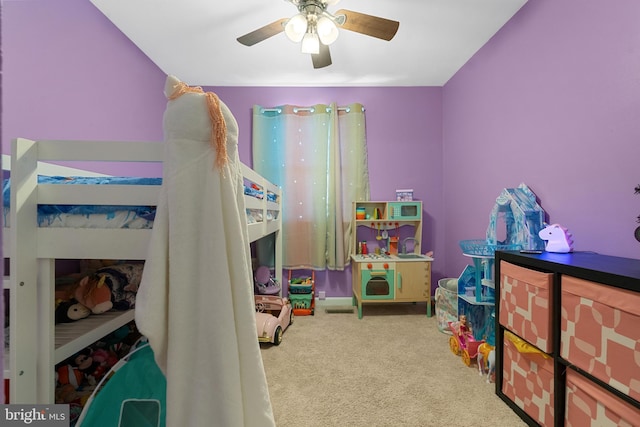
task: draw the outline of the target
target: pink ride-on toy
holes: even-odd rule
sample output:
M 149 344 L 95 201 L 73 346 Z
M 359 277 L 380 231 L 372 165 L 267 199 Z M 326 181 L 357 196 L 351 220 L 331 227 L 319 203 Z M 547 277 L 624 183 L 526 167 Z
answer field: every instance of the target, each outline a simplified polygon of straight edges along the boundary
M 293 309 L 289 300 L 275 295 L 255 295 L 256 323 L 257 334 L 259 342 L 269 342 L 275 345 L 279 345 L 282 341 L 284 331 L 293 323 L 294 317 Z

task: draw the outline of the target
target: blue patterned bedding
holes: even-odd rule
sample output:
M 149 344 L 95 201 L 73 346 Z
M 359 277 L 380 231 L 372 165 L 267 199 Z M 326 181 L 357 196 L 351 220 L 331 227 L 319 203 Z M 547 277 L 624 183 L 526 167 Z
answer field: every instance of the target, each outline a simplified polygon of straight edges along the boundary
M 264 190 L 256 185 L 249 182 L 244 181 L 244 194 L 248 196 L 254 197 L 258 199 L 264 199 Z M 277 195 L 270 191 L 267 191 L 267 200 L 273 202 L 277 202 Z
M 38 205 L 38 227 L 105 228 L 151 228 L 155 217 L 155 206 L 131 206 L 119 205 L 115 206 L 103 205 Z M 38 176 L 38 184 L 81 185 L 85 184 L 116 185 L 161 185 L 162 178 L 103 177 L 88 177 Z M 4 225 L 9 226 L 10 180 L 5 178 L 3 188 Z M 245 195 L 263 199 L 265 195 L 263 191 L 245 183 L 244 188 Z M 261 222 L 263 218 L 254 218 L 251 213 L 247 211 L 248 223 Z M 267 191 L 267 199 L 276 203 L 277 197 L 272 193 Z M 276 218 L 267 218 L 271 220 Z
M 102 205 L 38 205 L 38 226 L 50 226 L 57 222 L 63 227 L 62 217 L 71 216 L 81 216 L 86 219 L 97 217 L 102 221 L 108 221 L 116 218 L 117 212 L 124 212 L 127 219 L 124 223 L 119 219 L 120 227 L 130 224 L 132 219 L 143 223 L 152 222 L 155 216 L 155 206 L 126 206 L 120 205 L 116 206 Z M 111 185 L 161 185 L 163 179 L 159 178 L 104 177 L 72 177 L 50 176 L 38 176 L 38 184 L 47 184 L 76 185 L 90 184 Z M 10 179 L 5 179 L 3 187 L 3 203 L 5 215 L 5 226 L 7 223 L 10 199 Z

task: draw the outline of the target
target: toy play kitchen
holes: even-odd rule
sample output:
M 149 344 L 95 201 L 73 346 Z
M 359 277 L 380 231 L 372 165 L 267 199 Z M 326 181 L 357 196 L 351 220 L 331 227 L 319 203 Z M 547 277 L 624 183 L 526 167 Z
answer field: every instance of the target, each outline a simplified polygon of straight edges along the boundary
M 431 257 L 421 254 L 422 220 L 422 201 L 363 201 L 353 203 L 352 226 L 354 231 L 351 244 L 351 249 L 353 302 L 358 308 L 358 317 L 362 318 L 363 312 L 362 305 L 399 302 L 426 302 L 427 316 L 431 316 Z

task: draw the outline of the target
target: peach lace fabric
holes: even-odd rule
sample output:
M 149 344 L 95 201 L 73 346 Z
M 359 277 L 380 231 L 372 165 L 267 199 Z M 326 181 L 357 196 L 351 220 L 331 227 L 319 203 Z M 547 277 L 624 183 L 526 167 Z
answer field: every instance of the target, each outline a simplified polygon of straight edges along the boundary
M 206 96 L 207 103 L 212 126 L 211 143 L 212 147 L 216 152 L 216 166 L 220 169 L 225 166 L 228 160 L 226 142 L 226 135 L 227 133 L 226 124 L 221 110 L 218 96 L 212 92 L 204 92 L 202 88 L 198 86 L 192 87 L 182 82 L 180 82 L 174 86 L 174 91 L 168 99 L 174 100 L 186 93 L 200 93 Z

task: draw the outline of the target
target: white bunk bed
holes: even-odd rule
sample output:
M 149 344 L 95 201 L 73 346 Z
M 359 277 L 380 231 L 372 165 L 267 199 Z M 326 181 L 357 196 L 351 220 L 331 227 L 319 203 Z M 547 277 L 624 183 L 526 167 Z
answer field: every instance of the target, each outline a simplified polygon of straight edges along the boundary
M 157 142 L 81 141 L 30 140 L 19 138 L 12 142 L 11 165 L 11 194 L 9 226 L 3 230 L 3 253 L 5 258 L 10 258 L 10 277 L 3 282 L 10 287 L 10 344 L 8 363 L 6 356 L 4 376 L 10 380 L 10 403 L 54 403 L 55 365 L 134 319 L 134 310 L 108 312 L 71 323 L 54 325 L 55 259 L 110 259 L 145 260 L 151 229 L 50 228 L 38 227 L 37 206 L 44 204 L 105 205 L 155 205 L 159 192 L 158 185 L 72 185 L 38 184 L 38 176 L 49 162 L 88 161 L 111 162 L 162 162 L 164 144 Z M 251 243 L 273 233 L 275 237 L 275 277 L 281 284 L 281 240 L 280 189 L 243 164 L 243 176 L 265 195 L 261 198 L 245 196 L 246 208 L 264 220 L 247 224 Z

